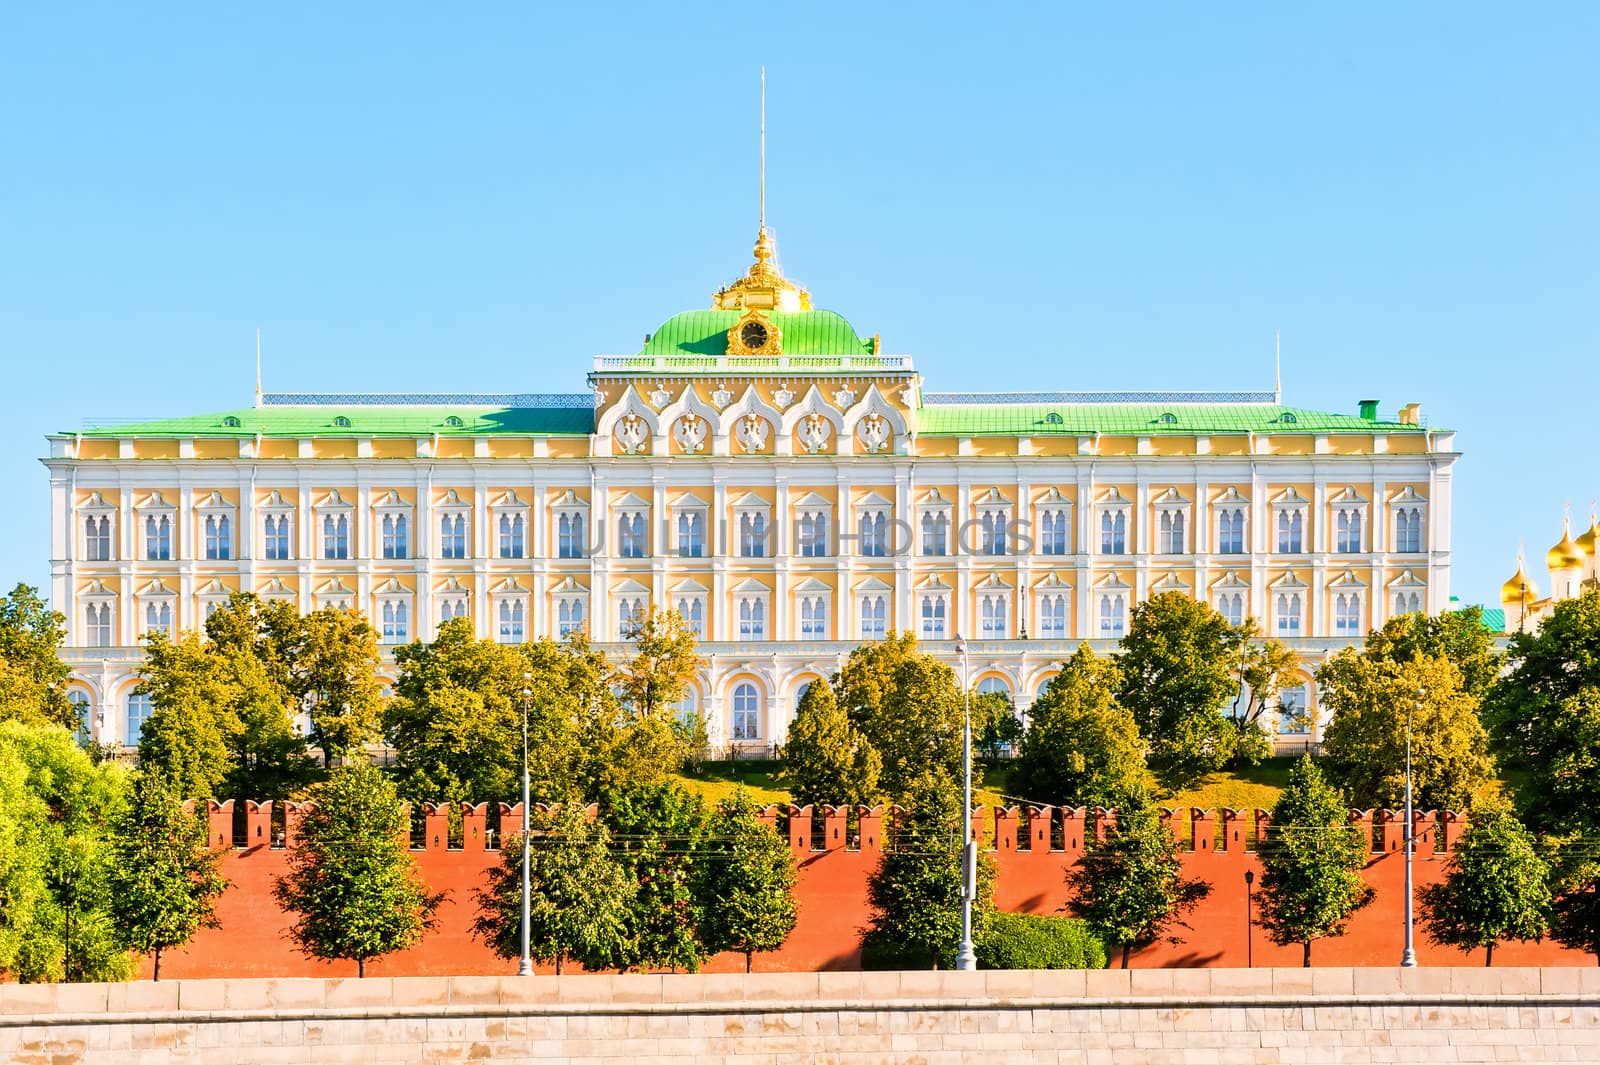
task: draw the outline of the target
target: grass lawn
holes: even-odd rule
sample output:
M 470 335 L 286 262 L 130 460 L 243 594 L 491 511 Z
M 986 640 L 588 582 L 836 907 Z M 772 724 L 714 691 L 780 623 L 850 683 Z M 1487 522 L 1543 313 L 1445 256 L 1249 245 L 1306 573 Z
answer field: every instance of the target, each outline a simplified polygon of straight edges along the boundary
M 686 789 L 699 793 L 710 803 L 717 803 L 729 797 L 739 785 L 743 785 L 758 804 L 788 803 L 790 799 L 787 789 L 775 780 L 782 762 L 751 759 L 747 760 L 720 760 L 703 762 L 698 772 L 690 772 L 687 768 L 677 776 Z
M 1266 759 L 1259 765 L 1207 776 L 1191 788 L 1171 794 L 1158 792 L 1158 801 L 1162 806 L 1210 808 L 1270 809 L 1287 783 L 1290 769 L 1298 757 L 1285 756 Z

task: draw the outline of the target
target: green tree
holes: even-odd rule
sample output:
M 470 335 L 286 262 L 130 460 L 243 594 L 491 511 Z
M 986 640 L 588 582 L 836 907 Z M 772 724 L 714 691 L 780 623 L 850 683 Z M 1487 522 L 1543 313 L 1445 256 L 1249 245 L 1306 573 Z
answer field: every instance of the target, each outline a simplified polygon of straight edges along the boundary
M 703 918 L 705 882 L 701 860 L 708 846 L 709 818 L 703 799 L 670 780 L 658 783 L 634 784 L 617 790 L 602 814 L 612 834 L 616 857 L 636 887 L 628 909 L 628 949 L 617 960 L 618 968 L 659 967 L 697 971 L 708 954 L 699 934 Z
M 1022 737 L 1024 730 L 1023 723 L 1016 713 L 1011 697 L 1007 693 L 999 691 L 975 692 L 971 696 L 971 712 L 974 750 L 976 754 L 998 757 Z
M 112 851 L 115 857 L 110 876 L 110 909 L 122 938 L 133 951 L 153 955 L 153 979 L 160 980 L 162 950 L 187 944 L 201 928 L 220 928 L 214 905 L 229 883 L 218 871 L 221 855 L 208 847 L 208 824 L 205 814 L 185 810 L 181 798 L 159 769 L 148 768 L 133 778 L 129 802 L 112 833 Z
M 1210 884 L 1200 879 L 1184 877 L 1178 843 L 1144 788 L 1133 789 L 1117 810 L 1103 840 L 1087 847 L 1081 859 L 1066 875 L 1074 896 L 1066 908 L 1083 920 L 1109 945 L 1121 947 L 1122 968 L 1128 968 L 1131 950 L 1166 936 L 1175 944 L 1182 938 L 1167 933 L 1175 926 L 1188 928 L 1182 918 L 1210 893 Z
M 1023 736 L 1020 753 L 1010 770 L 1009 789 L 1034 803 L 1063 806 L 1116 806 L 1145 784 L 1145 744 L 1131 713 L 1117 702 L 1118 672 L 1116 660 L 1099 656 L 1085 643 L 1070 657 L 1031 707 L 1028 731 Z
M 695 637 L 675 611 L 658 611 L 652 606 L 647 615 L 636 623 L 627 636 L 634 646 L 634 656 L 615 671 L 612 678 L 622 702 L 641 718 L 666 717 L 671 707 L 683 699 L 689 685 L 703 664 L 697 653 Z
M 140 765 L 159 771 L 182 797 L 203 799 L 221 796 L 223 783 L 236 766 L 231 746 L 239 731 L 238 717 L 230 711 L 241 695 L 221 655 L 215 654 L 196 633 L 182 633 L 175 639 L 157 630 L 145 637 L 145 661 L 139 666 L 140 691 L 150 696 L 153 711 L 139 734 Z
M 343 765 L 311 790 L 312 807 L 300 821 L 298 835 L 288 857 L 288 873 L 276 881 L 274 892 L 280 904 L 296 916 L 289 934 L 304 955 L 327 960 L 354 959 L 363 978 L 366 961 L 416 945 L 430 929 L 442 895 L 431 895 L 419 878 L 406 844 L 407 821 L 394 786 L 382 772 L 365 763 Z
M 1423 809 L 1465 809 L 1493 779 L 1495 764 L 1487 752 L 1488 738 L 1478 715 L 1478 700 L 1463 688 L 1460 673 L 1450 660 L 1423 654 L 1398 663 L 1343 649 L 1317 672 L 1324 705 L 1333 712 L 1324 734 L 1323 763 L 1327 777 L 1362 808 L 1380 806 L 1396 809 L 1404 802 L 1407 717 L 1411 718 L 1412 779 L 1415 802 Z
M 1445 658 L 1459 670 L 1463 689 L 1475 699 L 1483 700 L 1500 674 L 1501 656 L 1496 650 L 1494 636 L 1482 622 L 1482 607 L 1472 606 L 1436 615 L 1417 611 L 1392 618 L 1381 627 L 1368 633 L 1363 652 L 1370 658 L 1403 664 L 1420 657 Z
M 1581 831 L 1600 838 L 1600 591 L 1592 590 L 1558 604 L 1536 631 L 1511 636 L 1507 672 L 1485 701 L 1484 715 L 1503 765 L 1519 772 L 1515 799 L 1524 822 L 1536 832 L 1562 836 Z
M 1485 965 L 1490 967 L 1496 942 L 1508 939 L 1523 941 L 1540 939 L 1550 931 L 1551 911 L 1550 865 L 1535 850 L 1534 838 L 1515 817 L 1506 801 L 1491 797 L 1474 806 L 1467 828 L 1447 862 L 1442 882 L 1425 887 L 1420 894 L 1424 928 L 1432 942 L 1465 950 L 1485 948 Z
M 1300 665 L 1299 654 L 1276 639 L 1247 643 L 1241 651 L 1238 666 L 1239 692 L 1234 701 L 1231 717 L 1238 734 L 1237 758 L 1248 764 L 1257 764 L 1272 750 L 1267 724 L 1267 711 L 1280 707 L 1280 693 L 1285 682 L 1296 673 Z M 1253 622 L 1250 627 L 1254 636 Z
M 881 789 L 896 800 L 907 794 L 911 782 L 928 769 L 954 777 L 961 765 L 964 703 L 952 668 L 919 650 L 911 633 L 901 633 L 855 648 L 834 681 L 834 695 L 856 729 L 881 758 Z
M 752 970 L 754 953 L 779 950 L 796 926 L 797 910 L 795 897 L 796 867 L 787 841 L 760 819 L 754 802 L 743 788 L 738 788 L 718 812 L 713 824 L 711 853 L 705 873 L 706 901 L 701 933 L 708 951 L 736 950 L 744 954 L 747 974 Z
M 110 826 L 118 816 L 123 798 L 123 771 L 113 763 L 96 765 L 66 730 L 55 725 L 0 722 L 0 974 L 21 982 L 99 981 L 127 979 L 133 969 L 109 909 Z
M 783 751 L 782 775 L 790 790 L 792 801 L 799 805 L 869 805 L 876 800 L 882 761 L 877 752 L 852 724 L 828 685 L 816 681 L 809 685 L 800 699 Z
M 66 684 L 71 670 L 60 660 L 59 651 L 65 637 L 64 616 L 50 609 L 36 588 L 19 583 L 8 596 L 0 596 L 0 721 L 15 720 L 38 724 L 53 724 L 72 729 L 78 724 L 75 710 L 67 700 Z
M 1368 843 L 1360 830 L 1349 822 L 1347 806 L 1342 795 L 1326 781 L 1310 755 L 1304 756 L 1291 769 L 1288 785 L 1274 806 L 1270 827 L 1258 850 L 1264 871 L 1258 896 L 1261 924 L 1276 944 L 1303 943 L 1305 967 L 1310 967 L 1313 940 L 1343 934 L 1350 915 L 1371 902 L 1374 894 L 1361 875 L 1368 857 Z
M 1217 610 L 1178 591 L 1155 595 L 1135 607 L 1126 636 L 1121 640 L 1119 702 L 1130 710 L 1150 745 L 1149 764 L 1165 787 L 1178 788 L 1227 765 L 1236 752 L 1239 731 L 1221 712 L 1238 688 L 1235 676 L 1251 628 L 1231 625 Z
M 233 593 L 226 605 L 212 613 L 204 623 L 210 652 L 221 659 L 238 693 L 231 709 L 235 722 L 227 731 L 234 764 L 223 789 L 232 797 L 256 799 L 284 797 L 307 780 L 307 760 L 303 757 L 304 746 L 293 730 L 293 718 L 299 707 L 290 687 L 291 667 L 300 636 L 301 617 L 288 602 L 263 600 L 252 593 Z
M 626 955 L 629 905 L 638 888 L 611 853 L 611 835 L 603 824 L 590 822 L 582 805 L 567 802 L 550 811 L 530 812 L 529 927 L 531 956 L 538 961 L 553 961 L 559 976 L 568 958 L 589 969 L 603 969 Z M 500 865 L 490 873 L 487 886 L 476 893 L 479 910 L 472 930 L 502 959 L 520 956 L 522 847 L 520 834 L 504 838 Z
M 472 803 L 508 800 L 520 790 L 523 690 L 530 692 L 526 700 L 530 726 L 530 774 L 538 801 L 555 802 L 569 798 L 573 780 L 569 765 L 550 766 L 550 761 L 570 761 L 574 736 L 570 721 L 551 722 L 551 711 L 560 712 L 559 700 L 551 700 L 562 677 L 550 669 L 536 673 L 523 649 L 474 638 L 471 619 L 463 617 L 443 622 L 433 643 L 414 643 L 394 649 L 398 671 L 393 697 L 384 709 L 385 732 L 397 755 L 397 780 L 401 794 L 413 802 L 448 800 Z
M 295 645 L 290 674 L 290 691 L 297 699 L 310 701 L 312 724 L 307 736 L 307 745 L 321 749 L 325 766 L 331 766 L 333 758 L 351 755 L 380 733 L 382 701 L 376 672 L 379 661 L 377 633 L 361 614 L 352 610 L 326 609 L 304 616 Z
M 960 946 L 961 916 L 962 854 L 966 837 L 959 793 L 948 774 L 929 771 L 913 779 L 907 790 L 905 811 L 868 882 L 869 923 L 862 931 L 863 958 L 895 967 L 953 967 Z M 984 939 L 993 910 L 994 863 L 987 855 L 978 855 L 978 891 L 972 907 L 974 941 Z
M 1554 896 L 1553 913 L 1554 921 L 1553 938 L 1562 945 L 1600 957 L 1600 859 L 1596 858 L 1593 840 L 1575 838 L 1564 841 L 1570 846 L 1558 852 L 1553 879 Z

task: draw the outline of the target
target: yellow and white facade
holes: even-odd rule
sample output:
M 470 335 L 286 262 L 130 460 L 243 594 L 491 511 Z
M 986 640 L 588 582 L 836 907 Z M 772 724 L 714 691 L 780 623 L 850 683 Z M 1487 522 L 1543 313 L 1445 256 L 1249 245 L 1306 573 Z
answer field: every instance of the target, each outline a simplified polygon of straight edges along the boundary
M 856 644 L 904 629 L 955 663 L 958 634 L 968 639 L 974 685 L 1009 692 L 1023 710 L 1080 640 L 1110 651 L 1138 601 L 1167 589 L 1202 598 L 1296 647 L 1309 669 L 1287 698 L 1315 710 L 1310 668 L 1397 612 L 1448 608 L 1453 434 L 1424 427 L 1414 404 L 1385 421 L 1372 400 L 1350 415 L 1283 406 L 1275 393 L 929 393 L 909 356 L 886 353 L 779 273 L 765 228 L 749 273 L 715 295 L 711 309 L 673 316 L 633 355 L 596 357 L 585 393 L 557 395 L 270 395 L 232 412 L 49 436 L 53 600 L 67 618 L 75 697 L 102 741 L 132 742 L 145 707 L 132 690 L 145 632 L 196 628 L 231 592 L 247 590 L 309 610 L 340 605 L 363 610 L 390 645 L 431 636 L 445 618 L 470 616 L 480 636 L 517 642 L 580 628 L 619 652 L 629 618 L 649 605 L 678 610 L 700 630 L 706 665 L 692 698 L 717 741 L 761 750 L 781 741 L 800 690 L 835 670 Z

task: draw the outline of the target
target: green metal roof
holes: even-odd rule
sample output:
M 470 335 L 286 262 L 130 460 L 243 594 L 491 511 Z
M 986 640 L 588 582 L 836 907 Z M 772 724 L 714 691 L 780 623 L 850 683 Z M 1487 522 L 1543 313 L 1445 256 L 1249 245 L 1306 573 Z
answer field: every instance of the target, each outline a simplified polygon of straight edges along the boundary
M 1502 634 L 1505 630 L 1505 610 L 1501 608 L 1488 609 L 1484 608 L 1481 614 L 1481 624 L 1486 631 L 1496 634 Z
M 861 338 L 847 320 L 833 311 L 814 310 L 799 312 L 773 312 L 766 316 L 781 331 L 783 353 L 788 356 L 858 356 L 875 354 L 872 340 Z M 723 355 L 727 353 L 727 332 L 746 313 L 741 311 L 704 310 L 680 313 L 668 319 L 647 340 L 639 354 L 648 356 Z
M 1287 433 L 1343 432 L 1368 434 L 1421 432 L 1421 426 L 1364 419 L 1355 415 L 1343 415 L 1272 404 L 1238 403 L 1185 403 L 1151 404 L 1097 403 L 1065 404 L 1040 403 L 956 403 L 925 405 L 918 413 L 918 434 L 950 436 L 1088 434 L 1097 433 L 1132 435 L 1188 435 L 1256 432 Z
M 211 414 L 81 430 L 84 437 L 162 436 L 185 437 L 307 437 L 459 436 L 502 435 L 550 436 L 586 436 L 594 430 L 593 408 L 382 406 L 329 406 L 245 408 Z

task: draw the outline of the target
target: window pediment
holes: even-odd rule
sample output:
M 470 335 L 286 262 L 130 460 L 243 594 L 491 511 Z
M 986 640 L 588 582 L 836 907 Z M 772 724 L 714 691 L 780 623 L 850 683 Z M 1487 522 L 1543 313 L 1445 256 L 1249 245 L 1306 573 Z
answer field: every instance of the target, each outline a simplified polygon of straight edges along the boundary
M 1291 486 L 1271 499 L 1271 505 L 1275 508 L 1300 508 L 1308 505 L 1309 501 L 1305 496 L 1301 495 L 1294 486 Z
M 1289 589 L 1303 589 L 1309 586 L 1291 571 L 1283 573 L 1278 577 L 1268 582 L 1268 587 L 1276 590 Z
M 143 511 L 169 511 L 177 509 L 171 503 L 166 500 L 161 491 L 153 491 L 147 495 L 140 501 L 136 503 L 136 509 Z
M 1391 505 L 1406 504 L 1427 504 L 1427 497 L 1418 494 L 1413 485 L 1407 485 L 1401 490 L 1391 495 L 1389 501 Z
M 316 504 L 318 508 L 324 510 L 353 509 L 351 503 L 344 499 L 338 490 L 330 490 L 321 497 Z
M 1113 572 L 1102 577 L 1094 582 L 1092 587 L 1098 590 L 1107 591 L 1130 590 L 1131 586 L 1122 577 L 1119 573 Z
M 1387 583 L 1386 588 L 1421 588 L 1426 586 L 1426 582 L 1418 578 L 1411 569 L 1405 569 Z
M 1240 578 L 1237 572 L 1228 570 L 1210 584 L 1212 590 L 1246 590 L 1250 587 L 1249 582 Z
M 732 593 L 746 595 L 763 595 L 770 594 L 771 589 L 767 586 L 754 578 L 747 578 L 732 588 Z
M 289 511 L 295 508 L 294 502 L 285 500 L 281 491 L 275 490 L 268 493 L 258 506 L 262 511 Z
M 166 584 L 164 580 L 158 578 L 148 582 L 139 588 L 137 594 L 143 597 L 162 596 L 172 596 L 176 594 L 175 590 Z
M 1099 493 L 1096 502 L 1100 507 L 1128 507 L 1132 505 L 1132 500 L 1123 495 L 1115 485 Z
M 1152 504 L 1159 509 L 1186 509 L 1191 506 L 1191 501 L 1187 498 L 1175 487 L 1170 487 L 1159 497 L 1152 500 Z
M 1358 590 L 1367 588 L 1367 584 L 1363 581 L 1351 570 L 1345 570 L 1336 578 L 1328 582 L 1328 588 L 1347 590 Z
M 80 513 L 98 513 L 115 511 L 116 507 L 112 504 L 108 504 L 104 499 L 102 493 L 97 491 L 90 493 L 86 501 L 79 505 L 78 509 Z
M 1167 573 L 1162 575 L 1150 585 L 1152 593 L 1159 593 L 1176 591 L 1188 593 L 1192 589 L 1192 585 L 1184 580 L 1181 576 L 1171 573 Z
M 885 593 L 893 591 L 893 586 L 877 577 L 870 576 L 854 584 L 854 590 L 859 593 L 864 592 Z
M 462 596 L 470 594 L 470 590 L 459 581 L 458 577 L 450 576 L 436 585 L 436 594 Z

